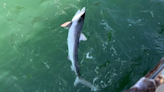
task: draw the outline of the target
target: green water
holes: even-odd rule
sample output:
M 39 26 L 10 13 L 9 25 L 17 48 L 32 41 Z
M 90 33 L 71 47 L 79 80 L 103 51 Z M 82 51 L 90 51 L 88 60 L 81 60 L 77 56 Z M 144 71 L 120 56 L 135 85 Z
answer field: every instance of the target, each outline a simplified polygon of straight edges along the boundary
M 131 87 L 139 78 L 143 76 L 155 66 L 164 54 L 164 0 L 75 0 L 5 0 L 1 0 L 0 3 L 0 92 L 91 92 L 90 89 L 80 84 L 75 87 L 73 85 L 75 78 L 74 72 L 71 71 L 71 63 L 67 58 L 67 29 L 61 28 L 60 25 L 65 22 L 70 20 L 78 9 L 80 9 L 85 6 L 86 10 L 85 23 L 84 22 L 83 32 L 86 36 L 88 40 L 85 42 L 80 42 L 79 53 L 80 71 L 83 77 L 84 78 L 100 88 L 99 92 L 121 92 Z

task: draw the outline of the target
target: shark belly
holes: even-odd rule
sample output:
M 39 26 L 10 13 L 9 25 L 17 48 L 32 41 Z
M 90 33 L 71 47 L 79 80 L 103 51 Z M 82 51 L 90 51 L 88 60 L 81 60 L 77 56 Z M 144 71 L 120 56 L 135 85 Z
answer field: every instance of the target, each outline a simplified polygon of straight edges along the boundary
M 71 29 L 70 27 L 67 40 L 68 48 L 68 57 L 71 62 L 72 62 L 72 67 L 71 65 L 72 70 L 76 73 L 76 68 L 75 63 L 76 63 L 74 59 L 75 53 L 75 39 L 76 41 L 75 35 L 75 31 L 76 31 L 74 26 L 71 26 Z

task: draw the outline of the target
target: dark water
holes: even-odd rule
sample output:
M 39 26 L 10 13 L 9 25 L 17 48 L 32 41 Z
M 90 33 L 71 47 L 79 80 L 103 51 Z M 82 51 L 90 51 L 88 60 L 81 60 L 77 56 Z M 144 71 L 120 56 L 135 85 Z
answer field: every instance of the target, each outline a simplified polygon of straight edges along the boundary
M 63 23 L 70 20 L 78 9 L 80 9 L 85 6 L 86 8 L 86 16 L 83 29 L 83 33 L 87 36 L 88 40 L 85 42 L 80 42 L 79 53 L 79 59 L 81 71 L 83 77 L 101 88 L 99 92 L 121 92 L 131 87 L 139 78 L 143 76 L 157 64 L 160 59 L 164 54 L 164 0 L 75 0 L 5 0 L 1 0 L 0 3 L 0 92 L 90 92 L 90 89 L 81 85 L 74 87 L 73 85 L 75 78 L 75 76 L 70 67 L 71 63 L 67 58 L 67 46 L 66 42 L 68 31 L 60 26 Z

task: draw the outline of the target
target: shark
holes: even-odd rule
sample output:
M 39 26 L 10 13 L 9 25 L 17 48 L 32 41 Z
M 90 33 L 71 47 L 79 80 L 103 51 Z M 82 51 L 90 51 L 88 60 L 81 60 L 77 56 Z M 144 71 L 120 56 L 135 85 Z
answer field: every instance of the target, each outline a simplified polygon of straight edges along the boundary
M 75 80 L 74 85 L 75 86 L 80 83 L 85 85 L 89 87 L 93 90 L 97 90 L 97 88 L 89 82 L 82 78 L 80 73 L 78 59 L 78 54 L 79 42 L 81 41 L 85 41 L 87 40 L 86 36 L 82 33 L 82 30 L 84 22 L 86 10 L 84 6 L 81 10 L 78 10 L 74 16 L 71 21 L 66 22 L 61 25 L 61 27 L 65 27 L 69 29 L 67 40 L 68 50 L 68 57 L 67 57 L 71 62 L 72 63 L 71 68 L 75 73 L 76 77 L 77 76 Z

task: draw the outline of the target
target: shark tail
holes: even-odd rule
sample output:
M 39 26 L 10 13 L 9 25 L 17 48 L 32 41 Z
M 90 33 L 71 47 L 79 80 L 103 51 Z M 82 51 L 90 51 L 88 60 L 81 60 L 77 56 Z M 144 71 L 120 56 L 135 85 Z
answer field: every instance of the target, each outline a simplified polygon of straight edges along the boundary
M 99 89 L 97 87 L 93 85 L 89 82 L 84 79 L 77 77 L 76 78 L 74 83 L 74 87 L 75 86 L 80 83 L 90 88 L 91 88 L 92 91 L 97 91 Z

